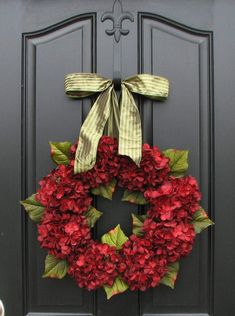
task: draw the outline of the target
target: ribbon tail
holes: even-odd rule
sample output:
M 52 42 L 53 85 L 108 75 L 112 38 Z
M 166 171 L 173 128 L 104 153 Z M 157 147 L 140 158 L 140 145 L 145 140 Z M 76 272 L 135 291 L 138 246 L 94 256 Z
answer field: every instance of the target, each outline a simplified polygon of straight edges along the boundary
M 140 163 L 142 154 L 142 141 L 141 120 L 139 111 L 132 94 L 125 86 L 126 85 L 122 84 L 122 93 L 120 113 L 120 118 L 119 141 L 119 154 L 129 156 L 139 167 Z
M 110 115 L 108 119 L 107 126 L 107 135 L 111 137 L 118 138 L 119 134 L 120 118 L 120 114 L 117 96 L 113 88 L 112 93 L 111 101 L 112 105 L 110 109 Z
M 81 128 L 78 143 L 78 145 L 75 156 L 74 169 L 74 174 L 84 172 L 88 170 L 92 169 L 96 162 L 96 156 L 99 140 L 103 133 L 105 125 L 109 117 L 110 113 L 112 94 L 113 87 L 111 85 L 109 88 L 100 94 L 95 102 L 92 107 Z

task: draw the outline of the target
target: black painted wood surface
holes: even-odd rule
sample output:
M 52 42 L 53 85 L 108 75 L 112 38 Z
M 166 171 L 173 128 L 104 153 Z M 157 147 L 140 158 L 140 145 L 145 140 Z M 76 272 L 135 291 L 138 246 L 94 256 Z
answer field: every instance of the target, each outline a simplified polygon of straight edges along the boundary
M 1 173 L 0 182 L 1 194 L 0 229 L 0 298 L 4 303 L 7 316 L 62 316 L 71 315 L 123 316 L 197 315 L 233 316 L 235 311 L 234 298 L 234 275 L 235 257 L 234 248 L 235 202 L 234 177 L 235 91 L 234 87 L 235 73 L 233 31 L 235 27 L 235 3 L 231 0 L 200 1 L 170 0 L 122 0 L 123 11 L 120 25 L 114 23 L 118 16 L 111 0 L 63 0 L 57 1 L 14 0 L 0 2 L 0 74 L 1 78 L 0 93 L 1 102 L 0 109 Z M 41 279 L 45 252 L 41 250 L 36 240 L 36 226 L 27 219 L 18 201 L 36 191 L 38 181 L 54 166 L 50 160 L 48 141 L 76 141 L 80 127 L 91 106 L 91 100 L 75 101 L 65 97 L 63 85 L 64 75 L 70 72 L 97 72 L 106 77 L 113 78 L 119 75 L 123 78 L 138 73 L 146 72 L 167 77 L 170 82 L 170 96 L 165 103 L 153 102 L 143 98 L 137 99 L 142 117 L 144 141 L 157 145 L 162 149 L 172 147 L 190 150 L 190 173 L 199 179 L 203 195 L 203 204 L 217 224 L 213 228 L 203 233 L 198 239 L 191 256 L 181 261 L 180 273 L 174 291 L 164 286 L 143 293 L 127 292 L 107 301 L 103 291 L 89 292 L 78 288 L 72 279 L 56 280 Z M 120 201 L 121 191 L 117 191 L 113 203 L 97 198 L 97 207 L 105 213 L 97 226 L 98 237 L 120 222 L 126 233 L 130 233 L 131 224 L 130 215 L 134 207 Z

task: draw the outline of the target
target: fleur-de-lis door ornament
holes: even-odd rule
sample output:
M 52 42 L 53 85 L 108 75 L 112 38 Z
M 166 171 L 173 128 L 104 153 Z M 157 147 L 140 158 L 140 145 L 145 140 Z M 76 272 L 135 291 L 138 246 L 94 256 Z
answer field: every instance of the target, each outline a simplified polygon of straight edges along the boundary
M 110 29 L 106 29 L 106 34 L 111 36 L 114 35 L 115 41 L 119 43 L 121 35 L 126 35 L 130 32 L 129 31 L 128 29 L 123 29 L 122 27 L 122 23 L 125 19 L 132 21 L 130 22 L 134 22 L 134 18 L 132 14 L 132 13 L 124 11 L 121 3 L 120 0 L 115 0 L 113 7 L 111 12 L 106 12 L 102 15 L 101 20 L 102 22 L 106 20 L 111 20 L 113 23 L 113 28 L 109 30 Z

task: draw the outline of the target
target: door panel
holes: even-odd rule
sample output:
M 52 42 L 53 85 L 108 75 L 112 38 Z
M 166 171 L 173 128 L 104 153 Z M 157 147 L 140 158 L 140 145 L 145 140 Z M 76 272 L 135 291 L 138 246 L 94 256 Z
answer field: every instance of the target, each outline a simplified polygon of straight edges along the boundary
M 48 140 L 56 141 L 71 140 L 75 141 L 74 136 L 79 130 L 82 120 L 90 106 L 89 100 L 79 101 L 75 104 L 64 95 L 64 75 L 71 72 L 93 72 L 95 61 L 94 51 L 95 47 L 95 14 L 88 14 L 69 19 L 40 31 L 23 34 L 23 61 L 24 75 L 22 84 L 24 88 L 23 99 L 24 108 L 23 117 L 24 124 L 23 135 L 24 160 L 23 183 L 26 192 L 34 192 L 37 188 L 37 182 L 55 166 L 48 158 L 49 148 Z M 38 312 L 78 312 L 86 314 L 92 314 L 92 307 L 93 294 L 83 291 L 67 278 L 62 280 L 62 288 L 57 281 L 41 278 L 45 257 L 45 252 L 41 251 L 36 243 L 37 234 L 35 225 L 28 220 L 28 226 L 24 233 L 25 275 L 28 281 L 25 285 L 25 294 L 27 298 L 27 304 L 29 311 Z
M 190 152 L 190 173 L 196 176 L 199 181 L 203 196 L 202 204 L 208 211 L 212 201 L 208 199 L 213 187 L 213 180 L 208 172 L 212 167 L 212 146 L 213 134 L 211 128 L 213 118 L 212 113 L 212 58 L 212 32 L 201 31 L 184 26 L 160 16 L 152 14 L 139 13 L 139 38 L 142 59 L 141 72 L 146 72 L 163 74 L 170 80 L 170 95 L 167 101 L 163 103 L 146 101 L 148 108 L 143 103 L 142 110 L 144 121 L 144 129 L 147 141 L 151 141 L 162 149 L 169 148 L 188 148 Z M 209 272 L 211 268 L 209 261 L 210 249 L 207 236 L 203 235 L 199 238 L 191 256 L 181 262 L 182 277 L 178 278 L 175 291 L 159 287 L 154 290 L 151 304 L 148 295 L 144 295 L 144 310 L 148 313 L 154 313 L 156 309 L 161 312 L 206 312 L 208 308 L 209 286 Z
M 105 32 L 113 28 L 113 20 L 103 20 L 103 13 L 113 11 L 114 20 L 119 14 L 113 8 L 114 0 L 63 0 L 57 1 L 13 0 L 0 2 L 0 36 L 1 44 L 0 73 L 1 79 L 0 93 L 1 97 L 0 118 L 1 128 L 0 139 L 3 150 L 1 155 L 2 175 L 1 179 L 0 248 L 4 254 L 0 260 L 0 298 L 5 305 L 6 315 L 13 316 L 71 316 L 75 315 L 114 316 L 159 316 L 163 315 L 212 316 L 232 316 L 235 310 L 233 296 L 235 279 L 232 268 L 235 263 L 233 248 L 233 228 L 235 223 L 233 209 L 235 203 L 232 172 L 234 149 L 233 144 L 235 109 L 231 106 L 234 94 L 235 73 L 233 55 L 235 44 L 231 41 L 234 22 L 235 6 L 228 0 L 205 1 L 163 0 L 122 0 L 122 10 L 132 14 L 132 20 L 123 20 L 121 27 L 130 33 L 117 39 Z M 78 288 L 70 277 L 60 280 L 41 279 L 46 252 L 39 248 L 35 224 L 29 222 L 24 212 L 20 213 L 19 200 L 36 191 L 38 181 L 54 167 L 50 159 L 48 141 L 76 141 L 82 123 L 91 107 L 93 99 L 72 100 L 64 95 L 64 75 L 71 72 L 96 72 L 111 79 L 119 71 L 122 78 L 146 72 L 167 77 L 170 82 L 170 96 L 165 102 L 153 102 L 141 97 L 135 97 L 141 113 L 144 142 L 159 146 L 163 150 L 170 147 L 190 150 L 190 173 L 198 178 L 203 195 L 202 204 L 216 222 L 216 226 L 198 237 L 193 251 L 189 257 L 181 260 L 179 276 L 174 291 L 164 286 L 142 293 L 128 291 L 107 301 L 103 289 L 93 293 Z M 97 197 L 96 206 L 105 213 L 95 229 L 97 238 L 120 222 L 127 235 L 131 230 L 130 213 L 142 210 L 120 201 L 122 190 L 117 190 L 113 203 Z

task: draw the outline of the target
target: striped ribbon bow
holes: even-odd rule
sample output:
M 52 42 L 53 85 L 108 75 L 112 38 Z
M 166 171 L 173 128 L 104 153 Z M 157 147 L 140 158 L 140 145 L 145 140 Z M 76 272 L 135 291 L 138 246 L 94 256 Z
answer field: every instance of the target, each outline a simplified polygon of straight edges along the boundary
M 102 77 L 94 73 L 72 73 L 65 76 L 65 92 L 69 97 L 78 98 L 82 98 L 90 96 L 96 93 L 100 93 L 97 98 L 83 124 L 80 131 L 78 146 L 75 156 L 74 174 L 89 170 L 95 165 L 98 143 L 101 136 L 103 135 L 105 127 L 107 135 L 118 138 L 119 145 L 118 148 L 119 154 L 128 156 L 139 166 L 141 160 L 142 150 L 142 140 L 141 121 L 139 111 L 134 99 L 132 93 L 136 93 L 155 100 L 163 100 L 168 97 L 169 85 L 169 81 L 165 78 L 148 74 L 140 74 L 130 77 L 125 80 L 121 81 L 121 94 L 120 107 L 119 109 L 118 99 L 114 87 L 113 81 Z

